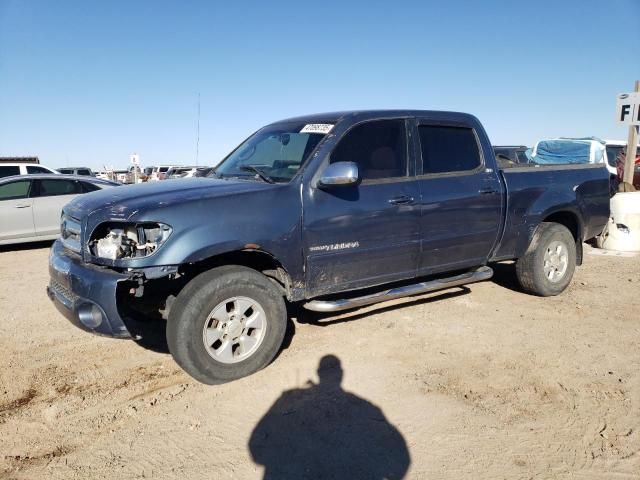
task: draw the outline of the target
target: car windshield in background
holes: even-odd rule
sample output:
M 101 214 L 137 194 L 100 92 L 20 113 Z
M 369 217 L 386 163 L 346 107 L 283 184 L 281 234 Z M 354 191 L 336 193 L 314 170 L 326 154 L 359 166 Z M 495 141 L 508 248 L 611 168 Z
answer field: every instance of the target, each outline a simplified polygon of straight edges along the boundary
M 311 153 L 322 139 L 331 129 L 334 125 L 326 124 L 293 124 L 289 123 L 275 125 L 262 129 L 254 134 L 229 155 L 215 171 L 216 176 L 223 178 L 228 177 L 265 178 L 275 182 L 288 182 L 293 178 Z

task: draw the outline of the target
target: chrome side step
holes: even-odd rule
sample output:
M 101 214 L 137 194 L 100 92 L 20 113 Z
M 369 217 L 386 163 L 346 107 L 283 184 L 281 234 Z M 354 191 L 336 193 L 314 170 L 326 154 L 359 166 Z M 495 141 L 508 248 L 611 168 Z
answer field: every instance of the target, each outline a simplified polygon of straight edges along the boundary
M 305 309 L 318 312 L 335 312 L 364 306 L 400 298 L 417 295 L 448 288 L 482 281 L 490 279 L 493 275 L 493 271 L 489 266 L 484 266 L 472 271 L 467 272 L 451 277 L 443 278 L 406 286 L 399 287 L 364 296 L 337 300 L 313 300 L 303 305 Z

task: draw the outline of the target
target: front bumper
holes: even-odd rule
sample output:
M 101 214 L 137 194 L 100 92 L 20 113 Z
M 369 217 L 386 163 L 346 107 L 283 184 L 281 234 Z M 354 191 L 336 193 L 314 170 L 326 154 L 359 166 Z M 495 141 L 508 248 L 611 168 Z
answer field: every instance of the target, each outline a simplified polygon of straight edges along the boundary
M 49 260 L 50 283 L 47 289 L 47 294 L 57 308 L 71 323 L 84 330 L 100 335 L 121 338 L 133 338 L 117 310 L 116 292 L 119 282 L 130 280 L 130 276 L 82 262 L 81 258 L 65 249 L 60 240 L 56 240 L 51 249 Z

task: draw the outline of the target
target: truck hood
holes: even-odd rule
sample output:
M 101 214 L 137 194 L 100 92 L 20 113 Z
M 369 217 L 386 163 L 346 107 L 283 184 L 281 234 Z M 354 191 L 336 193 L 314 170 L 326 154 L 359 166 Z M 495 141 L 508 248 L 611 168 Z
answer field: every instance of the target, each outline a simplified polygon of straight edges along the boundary
M 194 178 L 161 181 L 106 189 L 78 196 L 64 207 L 65 214 L 80 220 L 98 213 L 105 218 L 126 220 L 137 213 L 142 213 L 146 210 L 173 206 L 194 201 L 204 201 L 218 197 L 242 194 L 272 188 L 279 186 L 255 181 L 230 179 Z

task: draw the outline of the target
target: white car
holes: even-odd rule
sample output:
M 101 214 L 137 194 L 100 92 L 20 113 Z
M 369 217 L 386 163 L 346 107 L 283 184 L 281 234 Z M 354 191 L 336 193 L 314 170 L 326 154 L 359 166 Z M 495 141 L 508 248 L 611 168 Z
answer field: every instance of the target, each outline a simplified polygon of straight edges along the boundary
M 56 239 L 60 233 L 60 220 L 62 207 L 77 195 L 115 186 L 119 184 L 91 177 L 54 174 L 39 174 L 37 175 L 15 176 L 0 179 L 0 245 Z
M 55 170 L 43 165 L 32 163 L 0 163 L 0 178 L 17 175 L 36 174 L 60 174 Z

